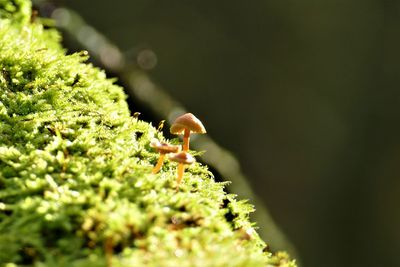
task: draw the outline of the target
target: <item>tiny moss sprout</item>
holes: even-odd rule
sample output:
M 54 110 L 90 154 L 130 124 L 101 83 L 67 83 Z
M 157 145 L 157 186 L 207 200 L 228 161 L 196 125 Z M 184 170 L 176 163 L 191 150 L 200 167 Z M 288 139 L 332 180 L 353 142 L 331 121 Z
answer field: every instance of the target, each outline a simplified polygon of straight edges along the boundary
M 133 117 L 133 118 L 137 120 L 141 114 L 140 112 L 134 112 Z
M 164 120 L 160 121 L 160 122 L 157 128 L 157 131 L 161 132 L 164 127 L 165 121 L 167 120 Z
M 172 134 L 179 135 L 183 134 L 183 145 L 182 150 L 185 151 L 189 151 L 190 134 L 193 133 L 203 134 L 207 132 L 201 121 L 191 113 L 187 113 L 182 115 L 177 118 L 176 119 L 171 126 L 170 131 Z

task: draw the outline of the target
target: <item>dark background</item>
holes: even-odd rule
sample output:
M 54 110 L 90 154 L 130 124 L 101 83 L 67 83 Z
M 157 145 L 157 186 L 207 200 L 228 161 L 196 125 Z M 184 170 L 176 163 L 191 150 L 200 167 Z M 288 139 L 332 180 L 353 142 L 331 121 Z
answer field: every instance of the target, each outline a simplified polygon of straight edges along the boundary
M 210 136 L 237 156 L 254 190 L 264 201 L 278 224 L 297 248 L 304 266 L 313 267 L 361 266 L 400 266 L 400 176 L 400 92 L 399 88 L 400 76 L 400 0 L 331 0 L 229 1 L 221 0 L 163 1 L 147 0 L 55 1 L 75 10 L 89 23 L 115 43 L 149 73 L 151 77 L 204 122 Z

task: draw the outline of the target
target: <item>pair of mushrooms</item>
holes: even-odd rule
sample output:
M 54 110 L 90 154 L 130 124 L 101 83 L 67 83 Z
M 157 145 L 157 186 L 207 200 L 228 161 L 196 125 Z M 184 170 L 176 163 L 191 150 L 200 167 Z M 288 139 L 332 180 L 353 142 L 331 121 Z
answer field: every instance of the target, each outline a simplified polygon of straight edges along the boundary
M 177 189 L 183 177 L 185 166 L 191 164 L 195 162 L 195 158 L 188 153 L 189 148 L 190 136 L 193 133 L 203 134 L 207 132 L 206 131 L 201 121 L 197 118 L 191 113 L 186 113 L 175 120 L 170 129 L 171 134 L 182 135 L 183 133 L 183 139 L 182 152 L 180 146 L 167 144 L 168 143 L 162 143 L 157 140 L 151 142 L 150 146 L 155 149 L 160 153 L 159 159 L 155 167 L 153 168 L 152 173 L 154 174 L 158 173 L 162 166 L 165 158 L 165 154 L 173 153 L 169 158 L 170 160 L 178 163 L 177 174 Z

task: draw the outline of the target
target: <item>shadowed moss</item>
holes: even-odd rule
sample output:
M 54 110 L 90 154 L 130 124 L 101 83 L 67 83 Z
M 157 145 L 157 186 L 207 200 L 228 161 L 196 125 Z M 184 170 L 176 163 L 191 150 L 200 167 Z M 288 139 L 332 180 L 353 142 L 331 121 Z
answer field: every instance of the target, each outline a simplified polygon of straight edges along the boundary
M 237 201 L 235 196 L 224 192 L 225 183 L 216 183 L 205 165 L 196 163 L 188 167 L 179 191 L 175 190 L 176 164 L 167 161 L 157 176 L 150 173 L 159 156 L 150 146 L 150 139 L 155 138 L 168 142 L 159 132 L 148 123 L 131 117 L 122 88 L 117 86 L 100 70 L 85 62 L 88 57 L 84 52 L 66 55 L 59 43 L 59 34 L 53 30 L 45 30 L 38 19 L 31 21 L 30 2 L 21 0 L 15 1 L 0 0 L 0 248 L 0 263 L 8 266 L 23 265 L 46 266 L 105 266 L 105 244 L 112 240 L 113 266 L 295 266 L 285 253 L 272 254 L 265 249 L 266 245 L 253 229 L 254 225 L 249 220 L 249 214 L 254 208 L 245 201 Z

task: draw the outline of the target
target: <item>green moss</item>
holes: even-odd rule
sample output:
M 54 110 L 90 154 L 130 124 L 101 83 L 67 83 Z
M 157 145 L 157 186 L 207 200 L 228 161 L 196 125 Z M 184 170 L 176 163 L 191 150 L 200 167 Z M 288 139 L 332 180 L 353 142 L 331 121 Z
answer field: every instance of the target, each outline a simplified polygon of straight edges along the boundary
M 105 242 L 113 240 L 113 266 L 295 266 L 285 253 L 273 254 L 264 250 L 266 245 L 253 230 L 254 225 L 249 221 L 249 213 L 253 210 L 252 206 L 224 192 L 224 183 L 216 183 L 206 166 L 196 163 L 188 168 L 179 191 L 175 190 L 176 164 L 167 161 L 159 175 L 150 174 L 158 156 L 149 146 L 150 140 L 156 138 L 166 141 L 162 135 L 148 123 L 131 117 L 122 88 L 117 86 L 100 70 L 85 62 L 88 56 L 84 53 L 66 55 L 59 43 L 59 34 L 53 30 L 45 30 L 38 20 L 30 21 L 30 2 L 21 0 L 10 1 L 0 0 L 0 249 L 0 265 L 63 266 L 105 266 Z

